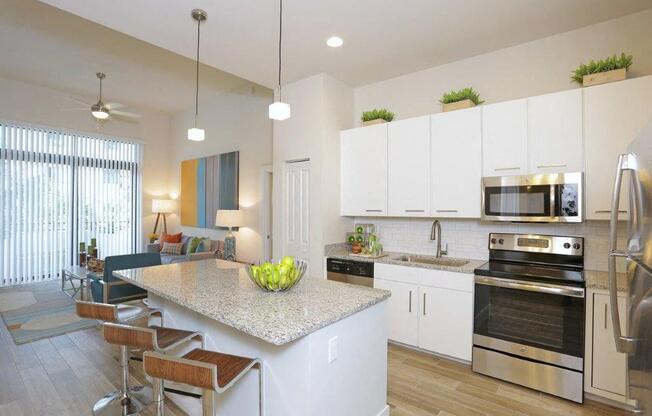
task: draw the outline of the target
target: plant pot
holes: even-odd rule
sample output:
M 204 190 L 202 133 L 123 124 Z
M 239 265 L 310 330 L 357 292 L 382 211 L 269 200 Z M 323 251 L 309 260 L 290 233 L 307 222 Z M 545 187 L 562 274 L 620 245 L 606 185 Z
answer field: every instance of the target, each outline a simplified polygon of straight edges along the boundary
M 582 85 L 585 87 L 619 81 L 625 80 L 627 77 L 627 73 L 625 68 L 620 68 L 622 69 L 618 69 L 599 73 L 591 74 L 583 76 L 583 80 Z
M 364 126 L 369 126 L 379 124 L 387 123 L 387 121 L 379 118 L 380 119 L 376 119 L 368 121 L 365 121 L 361 124 Z
M 474 107 L 476 105 L 470 99 L 466 99 L 461 101 L 451 103 L 447 103 L 443 104 L 443 112 L 453 111 L 456 110 L 470 108 Z

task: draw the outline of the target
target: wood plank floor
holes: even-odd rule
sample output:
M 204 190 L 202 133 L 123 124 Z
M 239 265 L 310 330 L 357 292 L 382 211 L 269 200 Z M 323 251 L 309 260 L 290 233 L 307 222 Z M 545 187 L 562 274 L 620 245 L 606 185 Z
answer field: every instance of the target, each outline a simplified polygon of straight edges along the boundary
M 50 416 L 89 415 L 93 403 L 101 396 L 116 389 L 119 384 L 118 350 L 104 342 L 98 329 L 93 328 L 19 346 L 15 345 L 4 325 L 0 323 L 0 416 Z M 622 411 L 596 403 L 588 403 L 583 406 L 472 373 L 470 367 L 390 345 L 389 358 L 388 398 L 392 416 L 427 416 L 520 415 L 544 416 L 625 415 Z M 132 360 L 131 367 L 131 383 L 145 383 L 141 364 Z M 185 414 L 168 401 L 168 416 Z M 149 409 L 143 415 L 153 415 Z

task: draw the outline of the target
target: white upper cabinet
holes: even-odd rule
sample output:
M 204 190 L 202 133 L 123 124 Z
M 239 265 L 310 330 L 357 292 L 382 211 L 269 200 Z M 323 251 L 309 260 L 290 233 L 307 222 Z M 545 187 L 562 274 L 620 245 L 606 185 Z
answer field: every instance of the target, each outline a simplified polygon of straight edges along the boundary
M 586 168 L 585 172 L 586 218 L 590 220 L 608 220 L 611 212 L 611 197 L 619 154 L 625 153 L 629 144 L 652 117 L 652 75 L 619 82 L 584 88 L 584 127 Z M 628 175 L 624 175 L 619 210 L 623 211 L 618 215 L 622 219 L 627 218 L 628 207 L 627 186 Z
M 482 110 L 483 126 L 482 133 L 483 176 L 491 176 L 523 175 L 527 173 L 527 100 L 523 99 L 483 106 Z
M 387 216 L 387 123 L 372 126 L 342 131 L 340 135 L 341 147 L 341 215 L 350 216 Z
M 431 117 L 431 205 L 430 216 L 437 217 L 480 218 L 481 205 L 482 147 L 482 112 L 480 108 L 468 109 L 436 114 Z
M 387 148 L 388 164 L 388 216 L 407 216 L 411 217 L 428 216 L 429 208 L 430 148 L 430 125 L 429 116 L 425 116 L 388 123 L 388 144 Z
M 576 89 L 568 91 L 528 98 L 528 173 L 534 173 L 578 172 L 583 171 L 582 89 Z

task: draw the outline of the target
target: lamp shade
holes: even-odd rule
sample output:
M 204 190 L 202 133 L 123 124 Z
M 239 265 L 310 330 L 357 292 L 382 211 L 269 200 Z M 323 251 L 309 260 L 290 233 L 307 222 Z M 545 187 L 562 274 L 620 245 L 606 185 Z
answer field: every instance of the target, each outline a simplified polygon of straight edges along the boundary
M 217 227 L 237 227 L 242 226 L 243 218 L 241 210 L 217 210 L 216 214 L 215 225 Z
M 167 214 L 175 212 L 175 201 L 170 199 L 152 199 L 152 213 L 163 213 Z

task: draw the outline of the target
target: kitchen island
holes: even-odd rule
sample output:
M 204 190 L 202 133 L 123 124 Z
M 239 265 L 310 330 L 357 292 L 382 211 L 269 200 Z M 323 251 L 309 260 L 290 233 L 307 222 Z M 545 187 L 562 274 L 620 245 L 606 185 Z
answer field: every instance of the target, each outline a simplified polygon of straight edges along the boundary
M 389 414 L 386 397 L 387 383 L 387 301 L 391 292 L 307 277 L 288 292 L 268 293 L 261 290 L 250 281 L 244 269 L 219 268 L 216 260 L 205 260 L 113 272 L 114 275 L 148 291 L 150 305 L 162 309 L 165 314 L 165 326 L 205 332 L 206 348 L 230 354 L 260 358 L 264 361 L 265 379 L 265 416 L 327 416 L 380 416 Z M 253 370 L 230 390 L 218 397 L 219 415 L 230 416 L 258 415 L 258 376 Z M 175 402 L 190 414 L 200 414 L 200 401 L 174 395 Z

